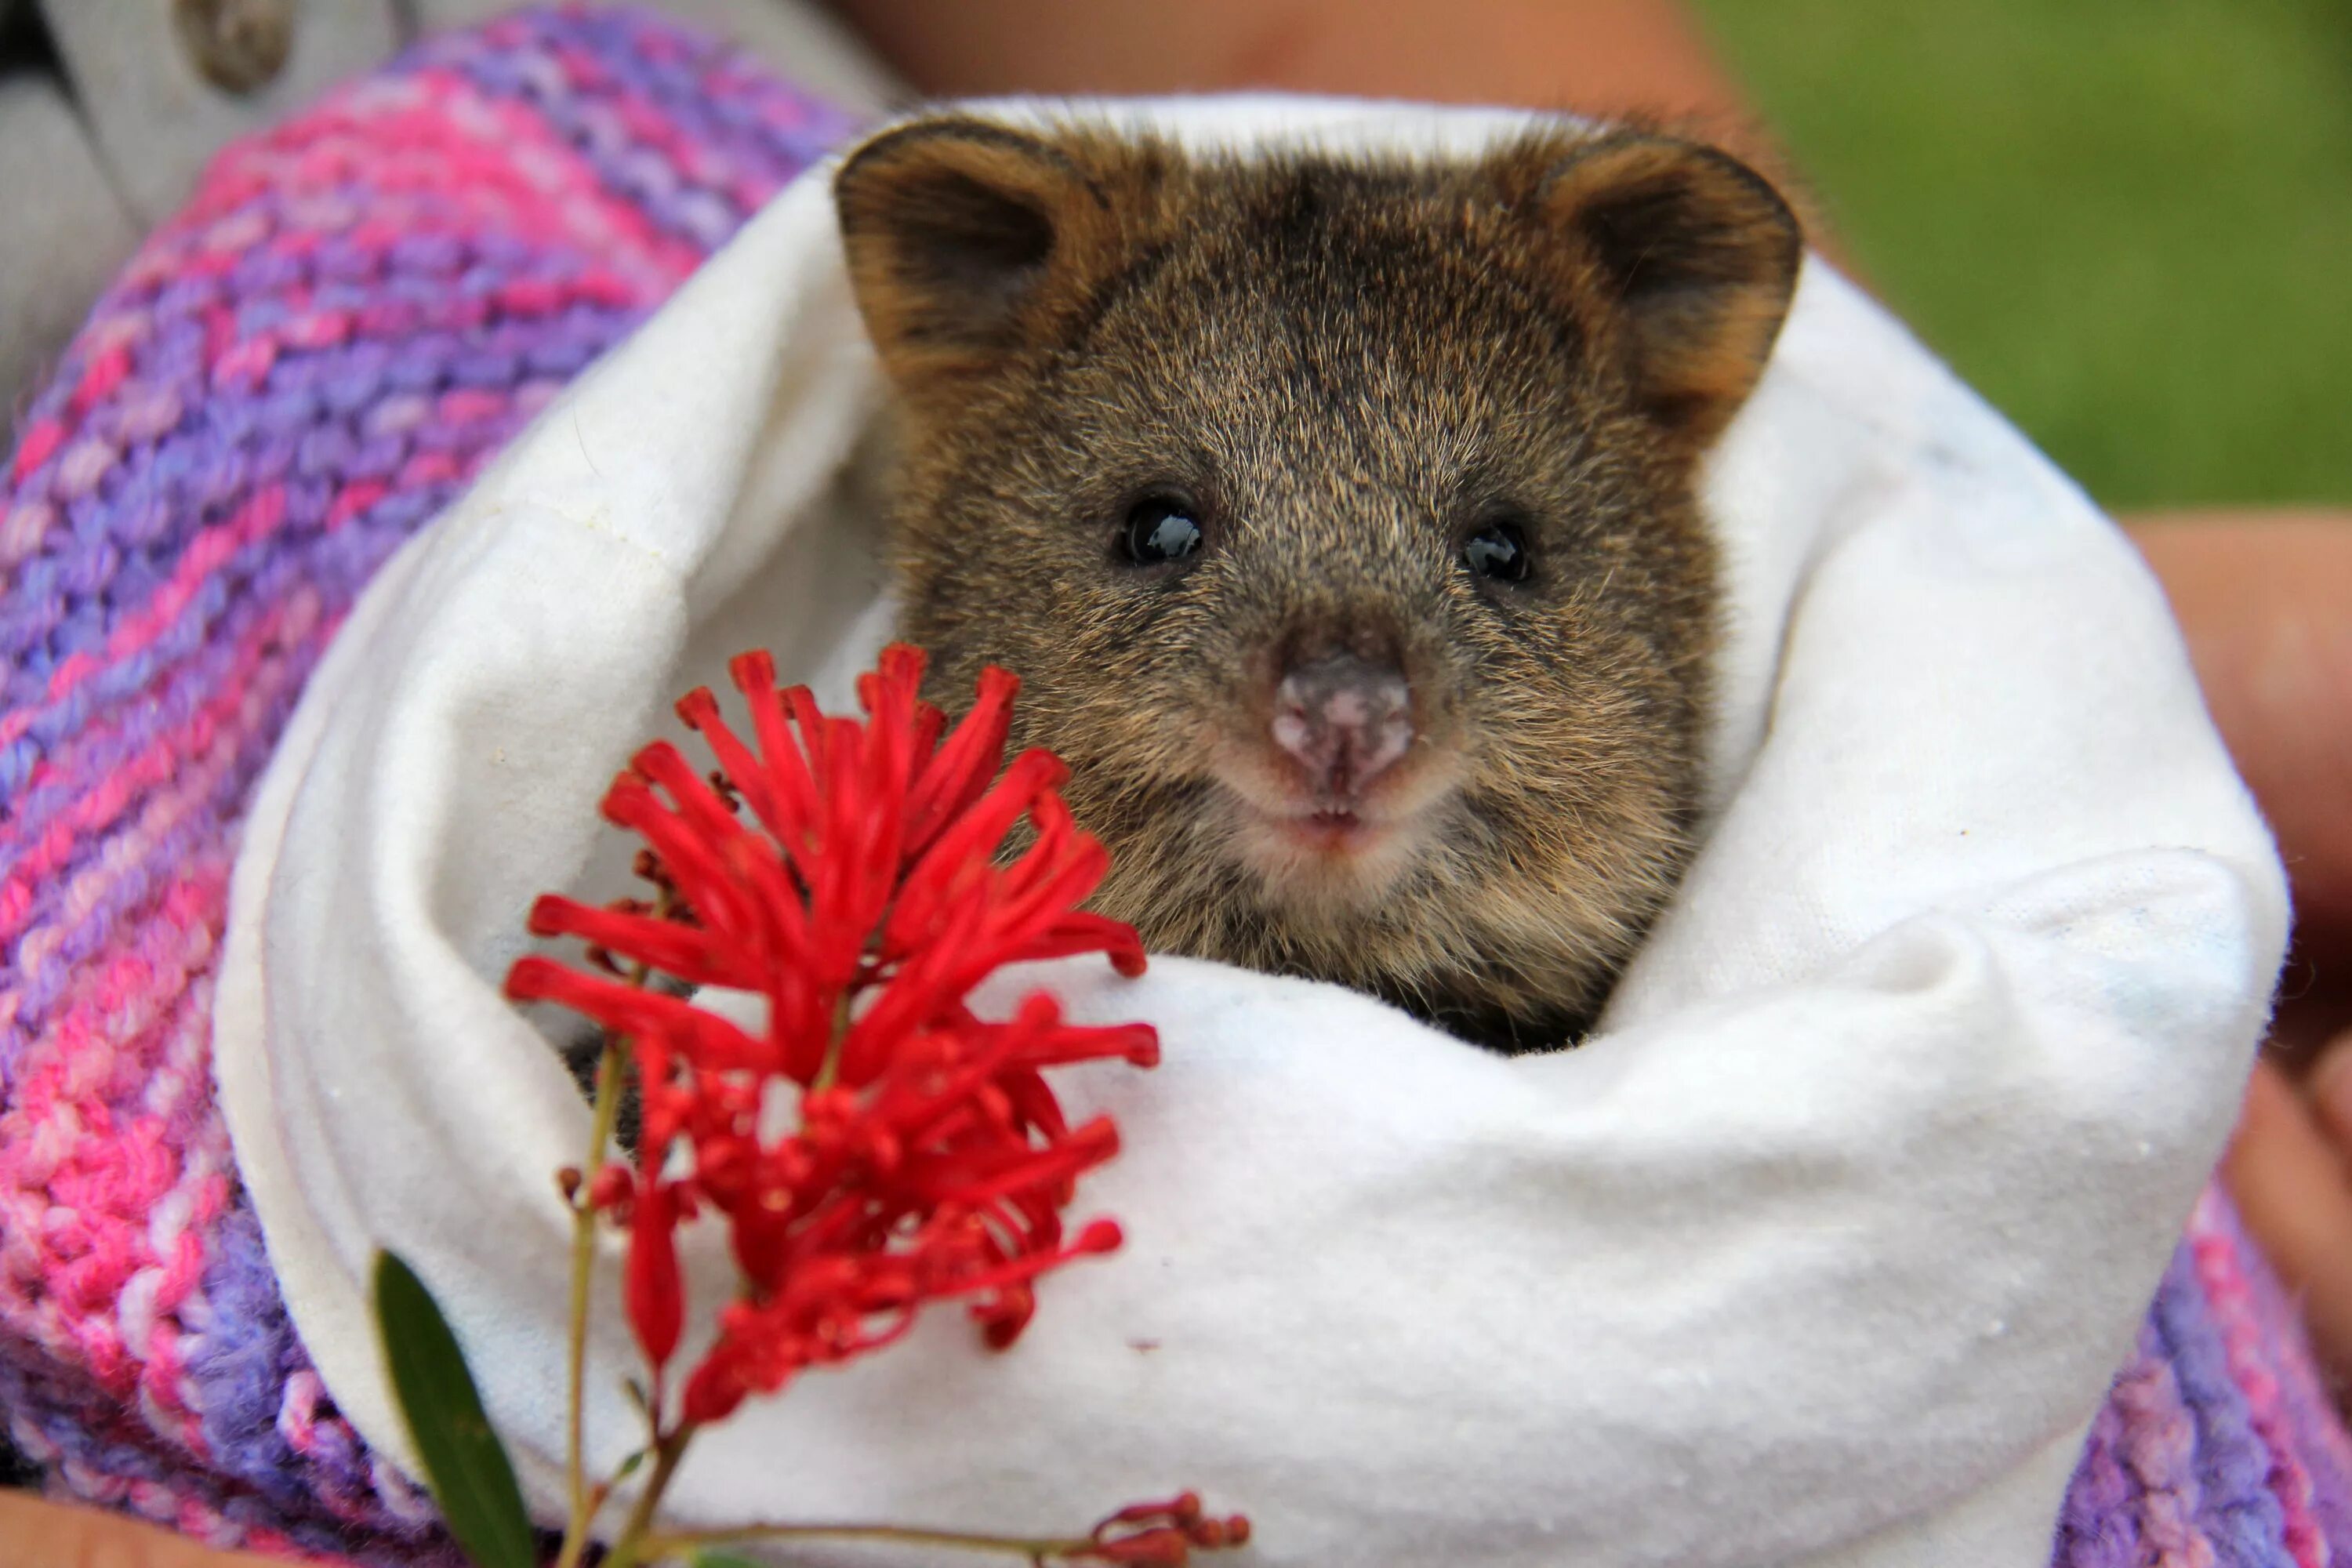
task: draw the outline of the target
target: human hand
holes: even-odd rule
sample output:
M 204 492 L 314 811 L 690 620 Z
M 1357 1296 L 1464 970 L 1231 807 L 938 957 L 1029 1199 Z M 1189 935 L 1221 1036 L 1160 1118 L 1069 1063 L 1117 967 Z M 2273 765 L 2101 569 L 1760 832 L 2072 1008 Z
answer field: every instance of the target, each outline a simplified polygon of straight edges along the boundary
M 29 1495 L 0 1491 L 0 1541 L 8 1543 L 8 1563 L 16 1568 L 268 1568 L 273 1560 L 243 1554 L 215 1552 L 158 1528 L 98 1510 L 48 1502 Z
M 2132 531 L 2170 595 L 2218 727 L 2274 831 L 2294 887 L 2297 932 L 2271 1047 L 2257 1065 L 2223 1173 L 2242 1213 L 2302 1308 L 2317 1355 L 2340 1391 L 2352 1387 L 2352 514 L 2218 514 L 2139 521 Z

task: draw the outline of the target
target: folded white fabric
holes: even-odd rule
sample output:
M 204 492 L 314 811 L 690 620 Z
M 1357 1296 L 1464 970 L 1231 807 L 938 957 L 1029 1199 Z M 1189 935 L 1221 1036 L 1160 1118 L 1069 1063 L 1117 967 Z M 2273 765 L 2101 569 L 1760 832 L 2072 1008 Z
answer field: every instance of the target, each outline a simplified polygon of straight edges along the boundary
M 1072 1074 L 1069 1100 L 1118 1116 L 1127 1152 L 1083 1186 L 1077 1210 L 1118 1215 L 1129 1247 L 1052 1279 L 1029 1334 L 996 1358 L 949 1311 L 886 1356 L 803 1381 L 702 1439 L 674 1493 L 681 1523 L 798 1515 L 1061 1530 L 1124 1500 L 1189 1485 L 1254 1516 L 1265 1564 L 2041 1564 L 2076 1447 L 2228 1126 L 2283 948 L 2286 902 L 2273 851 L 2208 722 L 2157 586 L 2088 501 L 1858 290 L 1813 261 L 1764 383 L 1710 462 L 1706 493 L 1734 579 L 1709 842 L 1590 1043 L 1570 1053 L 1506 1061 L 1339 990 L 1167 959 L 1137 983 L 1080 961 L 1045 973 L 1081 1016 L 1156 1022 L 1166 1064 Z M 239 863 L 216 1015 L 217 1073 L 238 1156 L 298 1325 L 336 1401 L 371 1441 L 403 1453 L 364 1303 L 373 1249 L 401 1251 L 443 1296 L 540 1507 L 558 1503 L 566 1219 L 549 1173 L 579 1156 L 587 1114 L 546 1041 L 497 994 L 534 893 L 608 883 L 616 844 L 591 805 L 671 699 L 742 647 L 772 646 L 788 674 L 857 668 L 877 637 L 871 518 L 842 482 L 879 399 L 818 169 L 784 193 L 635 336 L 589 373 L 375 581 L 313 680 L 262 789 Z M 1308 135 L 1339 147 L 1479 148 L 1522 116 L 1246 98 L 1077 109 L 1247 151 Z M 592 1431 L 608 1464 L 636 1433 L 620 1389 L 632 1348 L 610 1312 L 593 1342 Z M 714 1302 L 728 1271 L 705 1247 L 693 1287 Z

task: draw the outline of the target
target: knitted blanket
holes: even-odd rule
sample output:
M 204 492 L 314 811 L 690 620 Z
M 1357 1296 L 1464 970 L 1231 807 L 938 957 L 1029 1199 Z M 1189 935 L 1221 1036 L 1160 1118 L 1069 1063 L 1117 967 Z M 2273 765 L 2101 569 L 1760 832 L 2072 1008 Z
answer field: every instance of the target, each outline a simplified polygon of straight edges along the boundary
M 54 1491 L 136 1511 L 219 1543 L 374 1563 L 447 1561 L 428 1501 L 341 1420 L 290 1327 L 212 1097 L 208 1011 L 229 871 L 249 793 L 310 670 L 375 566 L 434 515 L 572 374 L 625 332 L 768 195 L 849 131 L 845 119 L 706 42 L 643 16 L 532 14 L 434 42 L 218 162 L 185 213 L 153 237 L 101 302 L 20 426 L 0 479 L 0 1413 Z M 2285 1303 L 2219 1196 L 2203 1202 L 2088 1442 L 2053 1543 L 2054 1563 L 2318 1566 L 2352 1549 L 2352 1443 L 2331 1414 Z

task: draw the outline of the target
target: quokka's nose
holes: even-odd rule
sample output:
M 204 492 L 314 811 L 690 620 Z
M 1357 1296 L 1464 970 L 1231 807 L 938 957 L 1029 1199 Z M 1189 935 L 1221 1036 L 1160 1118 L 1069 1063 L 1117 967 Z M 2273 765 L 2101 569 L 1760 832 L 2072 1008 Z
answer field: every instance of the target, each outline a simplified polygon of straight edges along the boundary
M 1359 795 L 1403 756 L 1413 738 L 1410 685 L 1398 668 L 1342 653 L 1297 666 L 1286 674 L 1277 687 L 1270 729 L 1275 744 L 1301 764 L 1320 793 L 1342 797 Z

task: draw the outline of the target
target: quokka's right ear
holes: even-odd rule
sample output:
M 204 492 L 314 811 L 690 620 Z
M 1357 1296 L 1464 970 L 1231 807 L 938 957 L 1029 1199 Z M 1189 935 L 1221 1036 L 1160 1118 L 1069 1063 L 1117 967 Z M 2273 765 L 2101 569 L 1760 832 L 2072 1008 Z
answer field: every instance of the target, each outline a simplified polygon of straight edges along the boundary
M 919 121 L 882 133 L 852 153 L 835 175 L 834 193 L 856 298 L 886 368 L 900 384 L 923 388 L 940 378 L 982 369 L 1049 331 L 1055 303 L 1072 294 L 1115 231 L 1112 195 L 1075 149 L 979 119 L 958 117 Z

